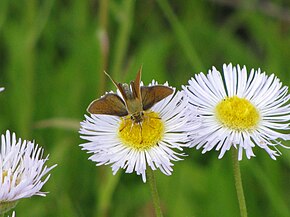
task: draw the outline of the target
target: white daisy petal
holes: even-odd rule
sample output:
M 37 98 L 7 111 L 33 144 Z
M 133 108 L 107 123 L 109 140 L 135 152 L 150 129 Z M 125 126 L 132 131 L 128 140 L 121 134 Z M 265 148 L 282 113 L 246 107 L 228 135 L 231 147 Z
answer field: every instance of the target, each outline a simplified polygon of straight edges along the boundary
M 7 129 L 6 134 L 1 135 L 0 165 L 1 168 L 0 173 L 0 180 L 2 180 L 0 187 L 0 213 L 8 211 L 9 209 L 5 211 L 4 204 L 9 204 L 10 202 L 13 209 L 13 203 L 20 199 L 29 197 L 36 195 L 45 196 L 47 192 L 41 192 L 41 189 L 48 180 L 50 176 L 48 173 L 57 165 L 50 167 L 45 166 L 46 161 L 48 160 L 48 156 L 45 158 L 43 158 L 43 149 L 33 142 L 19 139 L 17 141 L 15 133 L 11 133 Z
M 244 67 L 228 65 L 223 65 L 223 73 L 218 72 L 214 66 L 206 76 L 202 73 L 197 75 L 189 81 L 187 86 L 182 86 L 188 97 L 189 105 L 189 109 L 200 112 L 201 126 L 194 129 L 195 132 L 191 134 L 191 147 L 203 148 L 202 154 L 215 148 L 220 151 L 219 158 L 222 158 L 227 151 L 233 146 L 238 149 L 238 159 L 241 160 L 244 152 L 247 158 L 254 157 L 253 148 L 257 146 L 263 149 L 274 159 L 281 154 L 276 147 L 279 146 L 286 147 L 278 140 L 290 140 L 290 136 L 287 132 L 290 128 L 289 124 L 290 114 L 288 87 L 282 85 L 279 79 L 273 74 L 268 76 L 259 69 L 257 70 L 252 69 L 248 75 L 245 65 Z M 224 114 L 220 113 L 226 111 L 231 108 L 233 115 L 226 113 Z M 249 108 L 256 111 L 248 115 Z M 229 100 L 235 101 L 235 103 L 229 102 Z M 220 105 L 224 106 L 220 111 Z
M 167 175 L 171 175 L 172 171 L 173 161 L 179 161 L 185 155 L 181 152 L 183 147 L 188 147 L 190 143 L 188 137 L 191 130 L 200 126 L 193 120 L 190 121 L 196 125 L 190 125 L 188 115 L 196 117 L 196 113 L 186 109 L 188 101 L 186 94 L 182 91 L 176 91 L 173 87 L 174 93 L 152 106 L 151 110 L 145 112 L 144 120 L 134 133 L 138 134 L 142 133 L 141 138 L 146 140 L 153 133 L 159 130 L 150 125 L 154 120 L 163 124 L 164 128 L 160 138 L 149 146 L 144 148 L 141 146 L 137 148 L 129 144 L 120 137 L 120 128 L 121 124 L 125 122 L 126 117 L 121 117 L 106 115 L 97 115 L 85 116 L 85 120 L 81 124 L 80 134 L 82 139 L 89 141 L 80 145 L 85 150 L 92 155 L 89 159 L 93 161 L 98 165 L 110 164 L 114 175 L 120 168 L 124 169 L 126 173 L 131 173 L 136 172 L 137 175 L 141 175 L 144 182 L 146 182 L 146 170 L 148 166 L 153 170 L 158 170 Z M 157 81 L 152 81 L 149 86 L 157 85 Z M 151 114 L 158 114 L 158 118 L 150 117 Z M 148 133 L 145 129 L 146 125 L 150 129 Z M 130 135 L 134 131 L 129 131 Z M 166 82 L 164 85 L 169 86 Z M 127 118 L 129 122 L 131 118 Z M 146 135 L 142 135 L 145 131 Z M 116 93 L 120 95 L 119 91 Z M 134 130 L 136 128 L 134 123 Z M 144 141 L 142 140 L 139 145 Z
M 13 211 L 11 217 L 16 217 L 15 211 Z M 8 217 L 9 217 L 9 216 L 8 215 Z

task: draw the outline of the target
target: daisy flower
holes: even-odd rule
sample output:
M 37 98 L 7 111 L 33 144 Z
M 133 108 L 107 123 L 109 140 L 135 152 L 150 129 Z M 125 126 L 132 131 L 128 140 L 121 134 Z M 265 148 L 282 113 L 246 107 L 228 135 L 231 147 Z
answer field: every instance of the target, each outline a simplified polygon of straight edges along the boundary
M 189 98 L 189 107 L 193 110 L 198 110 L 201 116 L 202 122 L 201 127 L 196 130 L 192 139 L 192 145 L 198 149 L 203 148 L 202 154 L 213 149 L 220 151 L 219 158 L 223 157 L 226 151 L 228 151 L 232 146 L 238 150 L 238 160 L 242 160 L 243 150 L 249 160 L 253 156 L 255 156 L 252 149 L 257 146 L 265 150 L 274 161 L 281 153 L 278 151 L 277 146 L 283 146 L 279 140 L 289 140 L 289 128 L 290 108 L 288 102 L 289 98 L 288 91 L 288 87 L 282 85 L 279 79 L 273 74 L 268 76 L 259 69 L 257 70 L 252 69 L 248 75 L 245 65 L 242 69 L 238 64 L 235 68 L 231 64 L 227 65 L 223 65 L 223 75 L 214 67 L 213 67 L 206 76 L 202 73 L 198 74 L 188 82 L 190 84 L 183 87 Z
M 148 110 L 144 111 L 143 120 L 141 124 L 134 123 L 130 116 L 121 117 L 109 115 L 97 114 L 85 115 L 85 119 L 81 124 L 80 134 L 82 139 L 88 140 L 87 143 L 81 144 L 82 149 L 93 155 L 89 159 L 97 163 L 97 166 L 110 164 L 114 175 L 121 168 L 125 169 L 126 173 L 136 172 L 137 174 L 142 176 L 142 180 L 146 183 L 146 170 L 148 166 L 153 170 L 160 169 L 161 172 L 167 175 L 171 175 L 172 171 L 173 161 L 181 160 L 183 147 L 189 147 L 189 142 L 187 136 L 189 127 L 185 113 L 187 102 L 187 98 L 183 92 L 177 91 L 157 103 Z M 153 81 L 150 85 L 156 85 L 157 83 Z M 117 93 L 121 98 L 122 96 L 118 91 Z M 168 86 L 167 82 L 165 85 Z
M 0 165 L 1 166 L 0 175 L 1 184 L 0 187 L 0 214 L 2 214 L 14 207 L 20 199 L 29 197 L 36 195 L 45 196 L 47 192 L 41 192 L 42 186 L 46 183 L 50 176 L 49 172 L 56 166 L 48 167 L 44 165 L 48 158 L 48 156 L 43 159 L 43 149 L 33 142 L 19 139 L 17 141 L 15 133 L 12 134 L 7 130 L 5 135 L 1 135 Z
M 14 210 L 11 217 L 16 217 L 15 211 Z M 9 217 L 9 216 L 8 215 L 8 217 Z

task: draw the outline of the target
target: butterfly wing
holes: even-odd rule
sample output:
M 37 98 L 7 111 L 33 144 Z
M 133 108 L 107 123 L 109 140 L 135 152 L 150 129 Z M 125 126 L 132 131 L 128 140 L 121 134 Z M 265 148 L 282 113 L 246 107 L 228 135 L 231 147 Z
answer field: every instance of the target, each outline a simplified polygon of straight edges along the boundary
M 173 93 L 173 89 L 167 86 L 159 85 L 155 85 L 157 86 L 142 86 L 141 89 L 141 95 L 142 99 L 143 109 L 144 110 L 150 109 L 153 105 L 165 98 Z
M 121 98 L 117 94 L 109 93 L 104 96 L 100 98 L 93 101 L 88 107 L 87 111 L 92 114 L 105 114 L 109 115 L 120 116 L 120 117 L 128 115 L 128 113 L 125 104 Z

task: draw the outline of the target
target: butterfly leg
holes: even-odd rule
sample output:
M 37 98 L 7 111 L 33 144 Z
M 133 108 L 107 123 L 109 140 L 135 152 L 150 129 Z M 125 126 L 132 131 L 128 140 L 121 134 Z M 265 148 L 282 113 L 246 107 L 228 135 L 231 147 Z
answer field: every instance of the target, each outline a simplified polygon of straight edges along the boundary
M 127 120 L 131 118 L 126 117 L 124 118 L 125 122 L 124 126 L 120 129 L 119 128 L 119 132 L 121 132 L 126 128 L 128 124 Z M 132 127 L 132 125 L 130 130 L 131 132 Z
M 141 139 L 140 144 L 144 143 L 143 142 L 142 128 L 142 123 L 140 123 L 142 122 L 138 123 L 140 128 L 140 135 Z

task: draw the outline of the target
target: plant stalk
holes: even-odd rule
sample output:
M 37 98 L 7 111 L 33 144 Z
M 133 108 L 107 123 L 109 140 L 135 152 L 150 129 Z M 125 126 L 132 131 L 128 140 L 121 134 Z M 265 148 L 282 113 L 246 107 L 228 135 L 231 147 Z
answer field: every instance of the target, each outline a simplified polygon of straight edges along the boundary
M 155 209 L 156 217 L 163 217 L 163 216 L 160 203 L 159 195 L 157 190 L 156 179 L 155 181 L 154 171 L 149 167 L 146 171 L 149 183 L 151 193 L 154 206 Z
M 232 158 L 233 168 L 235 183 L 236 190 L 239 204 L 240 212 L 240 216 L 243 217 L 247 217 L 247 211 L 245 198 L 243 190 L 242 181 L 241 175 L 239 162 L 238 157 L 238 151 L 236 148 L 232 148 Z

